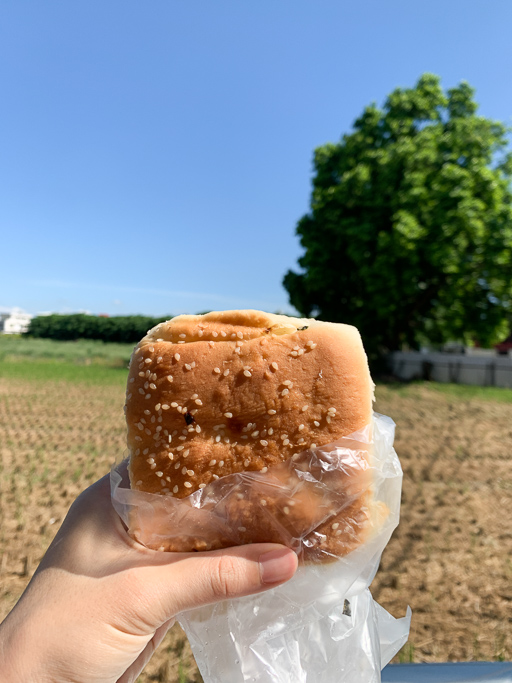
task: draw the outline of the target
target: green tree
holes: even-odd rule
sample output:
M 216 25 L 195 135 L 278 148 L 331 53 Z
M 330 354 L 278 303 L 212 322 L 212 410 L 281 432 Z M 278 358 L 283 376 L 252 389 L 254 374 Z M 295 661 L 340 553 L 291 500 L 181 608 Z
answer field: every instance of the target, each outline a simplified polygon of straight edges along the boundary
M 510 187 L 512 156 L 507 151 L 507 128 L 502 124 L 477 115 L 473 89 L 465 82 L 444 93 L 437 76 L 425 73 L 413 89 L 396 89 L 390 94 L 382 110 L 372 103 L 355 122 L 353 131 L 336 144 L 327 144 L 315 150 L 311 211 L 300 220 L 296 230 L 306 253 L 298 260 L 303 272 L 288 271 L 283 282 L 293 306 L 304 315 L 358 326 L 371 357 L 406 344 L 415 349 L 426 340 L 436 344 L 451 339 L 491 344 L 508 331 L 512 309 L 512 198 Z

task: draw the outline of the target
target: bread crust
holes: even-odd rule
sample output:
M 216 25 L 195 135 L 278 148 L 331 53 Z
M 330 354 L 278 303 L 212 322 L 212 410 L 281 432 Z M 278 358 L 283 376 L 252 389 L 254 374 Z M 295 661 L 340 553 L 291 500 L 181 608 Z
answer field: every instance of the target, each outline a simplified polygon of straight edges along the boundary
M 198 316 L 179 316 L 153 328 L 135 349 L 130 366 L 126 401 L 127 441 L 130 454 L 129 474 L 132 489 L 183 498 L 227 475 L 249 471 L 265 472 L 309 449 L 329 444 L 371 423 L 373 388 L 366 357 L 358 331 L 350 326 L 270 314 L 258 311 L 224 311 Z M 325 519 L 315 531 L 326 536 L 329 553 L 344 554 L 361 542 L 363 531 L 373 514 L 367 473 L 361 473 L 364 492 L 349 503 L 339 515 Z M 246 530 L 241 542 L 277 540 L 265 534 L 265 521 L 255 512 L 254 503 L 240 500 L 240 526 Z M 283 522 L 308 528 L 314 515 L 315 501 L 297 499 Z M 189 539 L 184 547 L 175 542 L 165 549 L 173 550 L 205 549 Z M 353 521 L 360 532 L 354 532 L 354 524 L 344 533 L 347 518 Z M 224 546 L 220 540 L 211 547 Z M 272 507 L 272 497 L 265 503 Z

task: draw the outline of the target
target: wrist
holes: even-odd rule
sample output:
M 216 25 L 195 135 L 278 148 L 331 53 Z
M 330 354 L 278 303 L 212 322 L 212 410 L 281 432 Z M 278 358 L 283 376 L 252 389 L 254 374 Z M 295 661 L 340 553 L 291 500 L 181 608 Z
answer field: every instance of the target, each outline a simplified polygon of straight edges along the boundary
M 18 683 L 22 681 L 26 683 L 51 683 L 52 679 L 50 674 L 46 671 L 43 659 L 38 651 L 38 638 L 30 637 L 30 631 L 35 629 L 31 618 L 28 623 L 21 623 L 17 616 L 16 607 L 0 626 L 0 666 L 2 683 Z

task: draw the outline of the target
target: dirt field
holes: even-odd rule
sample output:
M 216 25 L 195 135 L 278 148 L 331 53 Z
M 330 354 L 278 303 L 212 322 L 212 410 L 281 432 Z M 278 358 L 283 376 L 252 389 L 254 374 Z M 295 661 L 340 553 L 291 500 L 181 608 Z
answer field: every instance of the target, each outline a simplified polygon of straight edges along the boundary
M 397 421 L 396 445 L 405 473 L 401 524 L 385 552 L 373 589 L 376 599 L 395 616 L 403 616 L 408 603 L 413 609 L 413 618 L 410 641 L 399 656 L 402 661 L 426 661 L 492 659 L 512 659 L 512 466 L 512 402 L 480 398 L 466 399 L 428 386 L 396 387 L 381 386 L 378 390 L 377 409 Z M 0 620 L 12 608 L 60 524 L 72 500 L 89 483 L 109 470 L 110 463 L 124 453 L 123 390 L 120 381 L 97 385 L 3 378 L 0 383 Z M 179 629 L 173 629 L 139 681 L 177 682 L 200 681 L 190 651 Z M 510 392 L 496 395 L 510 398 Z

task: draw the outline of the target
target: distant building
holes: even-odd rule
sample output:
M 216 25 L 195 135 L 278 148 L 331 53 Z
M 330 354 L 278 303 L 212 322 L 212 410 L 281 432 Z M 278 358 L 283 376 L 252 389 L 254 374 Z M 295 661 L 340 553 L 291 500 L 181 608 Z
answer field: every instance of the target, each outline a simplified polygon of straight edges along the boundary
M 20 309 L 14 309 L 9 313 L 0 313 L 0 333 L 7 334 L 21 334 L 27 332 L 30 324 L 30 320 L 34 317 L 30 314 L 25 312 Z

